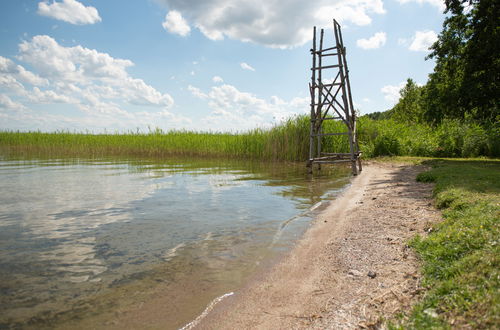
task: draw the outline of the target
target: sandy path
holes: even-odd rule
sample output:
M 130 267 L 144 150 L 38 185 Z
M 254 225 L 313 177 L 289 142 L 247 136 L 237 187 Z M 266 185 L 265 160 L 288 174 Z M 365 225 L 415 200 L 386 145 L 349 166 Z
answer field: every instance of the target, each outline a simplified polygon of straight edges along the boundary
M 432 185 L 415 182 L 415 176 L 423 168 L 412 166 L 381 164 L 373 164 L 365 167 L 363 173 L 354 179 L 351 187 L 322 213 L 292 251 L 270 271 L 218 305 L 196 328 L 203 329 L 293 329 L 301 328 L 336 329 L 364 328 L 376 325 L 381 316 L 387 316 L 407 308 L 419 293 L 419 280 L 417 259 L 404 243 L 417 233 L 424 234 L 429 224 L 439 219 L 439 214 L 432 206 L 430 198 Z

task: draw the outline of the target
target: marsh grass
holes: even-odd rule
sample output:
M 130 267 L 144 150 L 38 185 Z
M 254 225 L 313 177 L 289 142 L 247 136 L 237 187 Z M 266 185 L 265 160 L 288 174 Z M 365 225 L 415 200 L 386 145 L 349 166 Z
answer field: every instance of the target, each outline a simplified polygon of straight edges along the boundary
M 418 175 L 417 180 L 423 182 L 435 182 L 434 194 L 436 206 L 442 210 L 444 221 L 436 225 L 427 237 L 418 236 L 412 240 L 411 246 L 415 248 L 423 262 L 423 284 L 426 290 L 423 300 L 415 306 L 410 315 L 393 328 L 427 329 L 432 328 L 446 329 L 456 328 L 495 329 L 500 328 L 500 165 L 500 161 L 470 160 L 437 160 L 425 160 L 424 163 L 432 166 L 431 170 Z
M 88 156 L 97 157 L 122 155 L 152 157 L 177 156 L 198 156 L 248 158 L 264 160 L 275 160 L 292 161 L 300 159 L 306 159 L 308 151 L 308 139 L 309 130 L 306 117 L 298 117 L 289 120 L 268 130 L 256 129 L 239 134 L 184 131 L 172 131 L 164 132 L 158 129 L 145 133 L 109 134 L 86 134 L 63 132 L 46 133 L 38 132 L 0 132 L 0 148 L 3 153 L 26 154 L 38 154 L 60 156 Z
M 62 156 L 89 156 L 93 157 L 120 156 L 164 157 L 169 156 L 201 156 L 264 160 L 265 161 L 304 161 L 308 158 L 309 148 L 309 118 L 304 114 L 289 119 L 269 129 L 255 129 L 237 134 L 213 132 L 201 132 L 173 130 L 166 132 L 159 129 L 152 130 L 147 133 L 131 132 L 124 134 L 98 134 L 59 132 L 50 133 L 34 132 L 16 132 L 0 131 L 0 152 L 5 153 Z M 376 120 L 364 116 L 358 119 L 358 132 L 360 148 L 365 158 L 385 156 L 454 157 L 500 156 L 500 127 L 492 127 L 487 130 L 474 124 L 467 124 L 456 121 L 445 121 L 439 127 L 432 127 L 427 125 L 402 123 L 390 119 Z M 349 152 L 347 136 L 323 137 L 322 143 L 324 152 Z M 345 132 L 345 126 L 342 122 L 327 121 L 324 126 L 324 133 Z

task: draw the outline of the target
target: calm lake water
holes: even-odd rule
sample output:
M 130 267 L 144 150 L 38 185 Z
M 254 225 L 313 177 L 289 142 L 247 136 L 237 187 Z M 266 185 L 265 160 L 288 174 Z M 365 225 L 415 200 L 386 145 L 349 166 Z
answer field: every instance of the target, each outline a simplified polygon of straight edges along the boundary
M 117 309 L 126 309 L 160 290 L 172 298 L 172 316 L 166 328 L 178 328 L 195 318 L 212 299 L 237 288 L 263 264 L 288 248 L 305 231 L 315 213 L 322 208 L 320 202 L 334 198 L 349 181 L 349 171 L 345 168 L 331 168 L 312 178 L 306 175 L 304 164 L 267 164 L 237 161 L 183 159 L 159 160 L 85 159 L 8 159 L 4 157 L 0 161 L 0 328 L 21 327 L 55 327 L 79 323 L 83 320 L 95 318 L 97 327 L 106 326 L 105 320 Z

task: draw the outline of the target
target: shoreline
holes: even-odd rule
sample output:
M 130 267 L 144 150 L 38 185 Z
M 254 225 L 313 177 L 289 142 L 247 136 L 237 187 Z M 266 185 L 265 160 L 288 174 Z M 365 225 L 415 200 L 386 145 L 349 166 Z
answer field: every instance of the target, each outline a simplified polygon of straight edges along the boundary
M 349 187 L 324 210 L 320 213 L 306 233 L 280 261 L 262 274 L 258 274 L 243 288 L 221 301 L 192 329 L 224 329 L 319 328 L 360 328 L 380 325 L 383 320 L 407 309 L 417 300 L 421 291 L 420 284 L 419 264 L 415 255 L 405 243 L 416 234 L 425 235 L 431 223 L 440 220 L 440 214 L 432 205 L 432 184 L 416 182 L 415 177 L 425 167 L 382 163 L 367 164 L 359 176 L 355 177 Z

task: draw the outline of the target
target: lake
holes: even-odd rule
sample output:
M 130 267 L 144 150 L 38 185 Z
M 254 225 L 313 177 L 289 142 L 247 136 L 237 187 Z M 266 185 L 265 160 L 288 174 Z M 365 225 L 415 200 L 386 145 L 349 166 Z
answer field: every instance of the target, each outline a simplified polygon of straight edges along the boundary
M 165 328 L 179 328 L 199 315 L 214 298 L 237 289 L 253 274 L 289 249 L 307 228 L 315 215 L 349 183 L 349 169 L 344 167 L 329 167 L 313 177 L 307 176 L 304 164 L 265 163 L 216 159 L 35 159 L 2 157 L 0 163 L 0 328 L 61 328 L 85 324 L 104 328 L 113 316 L 151 298 L 159 292 L 169 297 L 172 306 L 165 309 L 171 316 Z

